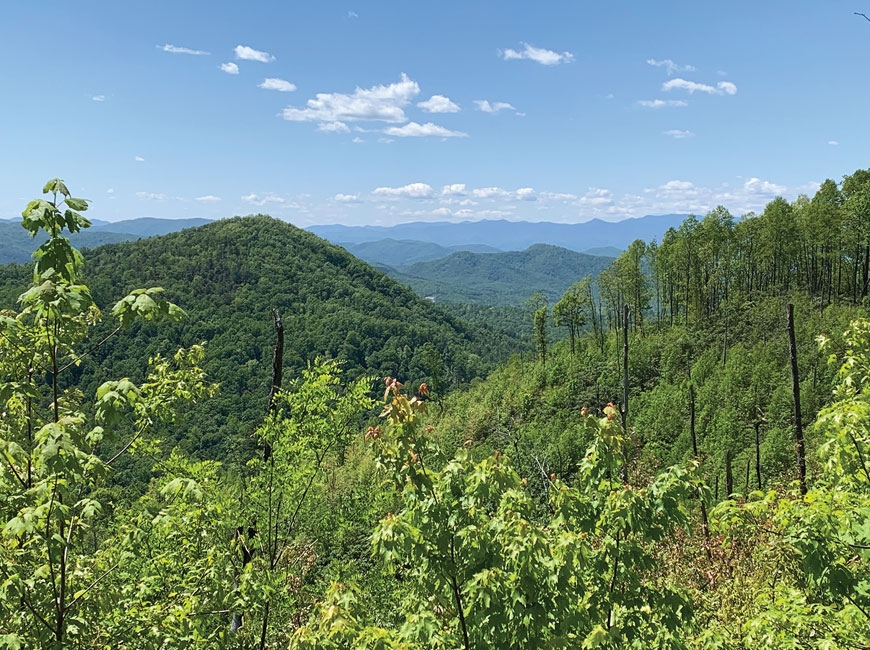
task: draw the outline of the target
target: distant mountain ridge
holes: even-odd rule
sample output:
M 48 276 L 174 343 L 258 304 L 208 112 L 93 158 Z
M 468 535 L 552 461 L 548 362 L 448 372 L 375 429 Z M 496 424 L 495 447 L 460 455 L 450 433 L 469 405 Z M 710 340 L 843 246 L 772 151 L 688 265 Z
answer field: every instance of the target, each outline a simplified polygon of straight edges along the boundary
M 388 274 L 411 287 L 419 295 L 430 297 L 436 301 L 463 302 L 486 305 L 519 306 L 535 291 L 542 291 L 552 302 L 559 299 L 567 288 L 584 277 L 597 275 L 614 261 L 611 257 L 593 256 L 546 244 L 536 244 L 523 251 L 510 251 L 495 253 L 479 253 L 460 251 L 443 258 L 414 264 L 399 271 L 387 270 Z
M 375 241 L 355 243 L 337 243 L 355 256 L 375 266 L 386 266 L 400 269 L 411 264 L 444 258 L 460 250 L 483 253 L 496 253 L 500 250 L 491 246 L 479 244 L 471 244 L 446 247 L 435 243 L 412 240 L 398 240 L 388 238 Z
M 136 240 L 141 238 L 167 234 L 188 228 L 202 226 L 213 220 L 202 218 L 174 219 L 164 219 L 145 217 L 116 222 L 109 222 L 101 220 L 92 220 L 92 227 L 69 236 L 74 246 L 82 248 L 92 248 L 105 244 Z M 29 234 L 20 224 L 20 218 L 2 218 L 0 222 L 0 264 L 30 262 L 32 254 L 45 239 L 45 237 L 31 238 Z
M 354 245 L 386 239 L 409 240 L 432 243 L 445 247 L 475 244 L 482 244 L 506 251 L 520 251 L 539 243 L 554 245 L 580 252 L 596 248 L 612 247 L 623 250 L 635 239 L 660 240 L 669 227 L 678 227 L 685 218 L 685 214 L 666 214 L 627 219 L 617 222 L 608 222 L 598 219 L 576 224 L 497 220 L 455 222 L 414 222 L 389 226 L 364 226 L 320 225 L 308 227 L 308 230 L 334 243 Z

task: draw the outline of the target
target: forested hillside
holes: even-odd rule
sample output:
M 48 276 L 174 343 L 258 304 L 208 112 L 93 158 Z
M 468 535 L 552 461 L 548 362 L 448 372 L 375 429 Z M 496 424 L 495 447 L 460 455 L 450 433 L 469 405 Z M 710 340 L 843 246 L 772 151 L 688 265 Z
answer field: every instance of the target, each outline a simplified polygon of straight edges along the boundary
M 137 286 L 162 286 L 166 296 L 189 314 L 183 321 L 159 329 L 144 325 L 122 334 L 83 361 L 73 379 L 92 392 L 104 374 L 136 374 L 136 358 L 143 361 L 156 352 L 170 352 L 173 346 L 207 342 L 204 367 L 212 380 L 220 384 L 220 392 L 196 412 L 184 430 L 172 434 L 199 456 L 224 459 L 240 437 L 246 439 L 265 409 L 273 337 L 272 309 L 280 311 L 289 332 L 283 358 L 289 374 L 296 375 L 315 357 L 341 359 L 346 373 L 354 377 L 364 373 L 381 376 L 395 372 L 421 381 L 436 368 L 444 385 L 459 385 L 483 374 L 511 353 L 512 343 L 500 332 L 467 326 L 339 248 L 289 224 L 264 216 L 224 220 L 199 228 L 143 240 L 99 248 L 89 253 L 84 275 L 98 304 L 106 304 Z M 12 307 L 30 270 L 11 266 L 0 271 L 0 306 Z
M 533 292 L 540 292 L 553 299 L 557 298 L 573 283 L 584 277 L 595 276 L 609 265 L 613 258 L 593 256 L 546 244 L 536 244 L 523 251 L 492 253 L 457 252 L 440 259 L 413 264 L 402 269 L 400 273 L 390 273 L 397 279 L 409 285 L 419 294 L 454 303 L 521 306 Z
M 12 307 L 13 284 L 23 293 L 14 310 L 0 311 L 0 506 L 2 510 L 0 647 L 237 648 L 349 649 L 620 648 L 866 648 L 870 633 L 870 328 L 867 305 L 870 258 L 870 172 L 862 170 L 793 203 L 777 197 L 761 214 L 734 219 L 723 207 L 669 230 L 660 242 L 635 241 L 594 280 L 580 277 L 556 300 L 535 296 L 533 314 L 523 313 L 537 353 L 515 356 L 484 379 L 487 358 L 511 343 L 455 320 L 338 248 L 267 216 L 240 218 L 165 237 L 90 251 L 86 266 L 62 233 L 86 228 L 86 205 L 55 178 L 25 210 L 25 226 L 48 236 L 31 269 L 5 267 L 0 304 Z M 449 377 L 472 384 L 444 394 Z M 146 481 L 129 481 L 130 467 L 144 468 Z M 567 339 L 552 344 L 553 327 L 568 330 Z M 310 363 L 317 354 L 345 361 Z

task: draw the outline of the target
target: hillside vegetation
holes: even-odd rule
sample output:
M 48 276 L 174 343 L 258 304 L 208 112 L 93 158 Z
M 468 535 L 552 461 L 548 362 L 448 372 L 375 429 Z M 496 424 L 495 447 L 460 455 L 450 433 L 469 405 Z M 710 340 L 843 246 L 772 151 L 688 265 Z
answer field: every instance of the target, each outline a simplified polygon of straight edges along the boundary
M 24 211 L 26 228 L 50 235 L 36 256 L 34 273 L 6 266 L 2 296 L 12 282 L 26 281 L 16 309 L 0 311 L 0 535 L 0 648 L 189 648 L 463 650 L 493 648 L 866 649 L 870 626 L 870 326 L 867 309 L 870 262 L 870 171 L 861 171 L 792 203 L 778 197 L 762 213 L 735 220 L 723 207 L 669 230 L 660 243 L 637 240 L 594 280 L 578 278 L 555 303 L 536 295 L 531 319 L 536 355 L 517 355 L 486 377 L 445 396 L 444 375 L 483 368 L 465 344 L 498 350 L 498 338 L 461 324 L 340 249 L 267 217 L 232 219 L 186 233 L 94 250 L 86 285 L 81 256 L 62 235 L 86 227 L 86 205 L 55 178 Z M 332 332 L 347 320 L 371 336 L 373 352 L 355 365 Z M 209 379 L 250 363 L 249 385 L 219 389 Z M 196 444 L 219 427 L 215 414 L 230 413 L 224 441 Z M 391 363 L 401 371 L 379 379 L 376 399 L 366 372 Z M 129 482 L 130 469 L 148 463 L 147 481 Z M 256 317 L 269 306 L 279 307 L 285 321 Z M 342 363 L 303 358 L 320 352 L 348 359 Z M 552 327 L 569 329 L 568 339 L 552 344 Z M 264 402 L 231 409 L 261 393 Z

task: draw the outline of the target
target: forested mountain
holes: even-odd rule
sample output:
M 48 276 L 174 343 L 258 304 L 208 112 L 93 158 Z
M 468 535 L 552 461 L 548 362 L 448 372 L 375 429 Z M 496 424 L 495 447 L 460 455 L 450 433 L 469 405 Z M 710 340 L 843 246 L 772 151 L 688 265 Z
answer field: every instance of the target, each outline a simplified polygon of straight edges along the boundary
M 464 324 L 341 249 L 287 223 L 264 216 L 229 219 L 165 236 L 97 248 L 89 252 L 85 275 L 98 304 L 105 305 L 137 286 L 162 286 L 167 297 L 188 312 L 186 319 L 158 330 L 146 325 L 118 337 L 86 360 L 75 376 L 93 391 L 103 373 L 132 374 L 131 359 L 144 359 L 173 345 L 207 342 L 204 368 L 222 389 L 194 418 L 183 436 L 189 449 L 209 457 L 226 457 L 231 440 L 245 435 L 264 413 L 274 336 L 271 312 L 276 308 L 283 316 L 288 334 L 284 358 L 289 373 L 296 374 L 317 356 L 341 359 L 349 376 L 366 372 L 378 377 L 397 372 L 419 381 L 430 373 L 426 350 L 432 349 L 442 365 L 443 380 L 453 386 L 482 375 L 510 353 L 513 346 L 504 335 Z M 30 272 L 26 267 L 11 267 L 0 270 L 0 306 L 12 307 Z
M 506 251 L 520 251 L 538 243 L 556 245 L 580 252 L 599 247 L 615 247 L 622 250 L 634 239 L 659 239 L 668 228 L 679 224 L 687 215 L 669 214 L 626 219 L 618 222 L 607 222 L 596 218 L 580 224 L 491 220 L 459 222 L 415 222 L 388 226 L 356 226 L 328 225 L 310 226 L 309 230 L 335 243 L 345 242 L 354 244 L 385 239 L 410 240 L 435 243 L 445 247 L 475 244 L 482 244 Z
M 93 248 L 104 244 L 135 240 L 139 238 L 165 234 L 209 223 L 210 220 L 201 218 L 183 219 L 138 218 L 117 222 L 96 222 L 88 229 L 69 235 L 74 246 L 82 248 Z M 20 219 L 0 220 L 0 264 L 17 263 L 22 264 L 30 262 L 32 254 L 47 237 L 41 236 L 33 238 L 21 227 Z
M 397 240 L 388 238 L 382 240 L 354 243 L 348 243 L 336 242 L 357 257 L 375 266 L 385 266 L 401 270 L 404 267 L 419 262 L 434 260 L 446 257 L 459 250 L 484 253 L 491 253 L 500 252 L 496 248 L 480 244 L 471 244 L 446 247 L 434 243 L 409 240 Z
M 408 284 L 421 296 L 434 296 L 436 301 L 443 301 L 489 305 L 522 305 L 533 292 L 538 291 L 553 299 L 558 298 L 570 285 L 587 276 L 595 276 L 609 265 L 613 258 L 593 256 L 546 244 L 536 244 L 523 251 L 494 253 L 458 252 L 441 259 L 414 264 L 405 268 L 399 273 L 389 273 L 401 281 Z

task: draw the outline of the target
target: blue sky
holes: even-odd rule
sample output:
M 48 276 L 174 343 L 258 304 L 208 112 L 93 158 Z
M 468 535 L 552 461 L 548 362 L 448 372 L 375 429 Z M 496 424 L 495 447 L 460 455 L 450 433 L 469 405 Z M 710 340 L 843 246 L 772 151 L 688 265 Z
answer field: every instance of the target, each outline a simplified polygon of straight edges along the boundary
M 384 224 L 423 220 L 517 219 L 574 222 L 676 212 L 703 213 L 721 203 L 737 215 L 762 208 L 773 196 L 812 193 L 819 182 L 870 166 L 869 87 L 864 71 L 870 50 L 870 23 L 852 12 L 870 12 L 870 0 L 683 2 L 351 2 L 93 1 L 79 2 L 10 2 L 2 10 L 7 57 L 1 74 L 5 100 L 0 103 L 0 217 L 16 216 L 49 177 L 62 176 L 75 193 L 93 201 L 90 216 L 112 221 L 143 216 L 215 218 L 263 211 L 302 226 L 327 223 Z

